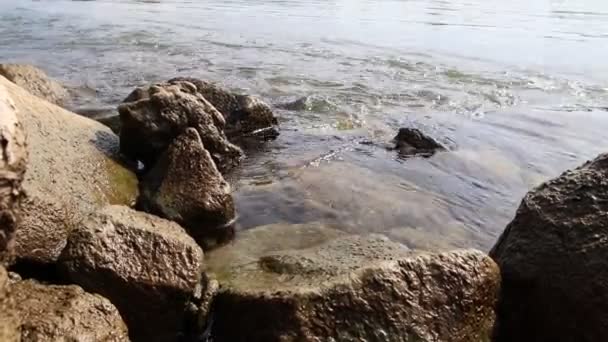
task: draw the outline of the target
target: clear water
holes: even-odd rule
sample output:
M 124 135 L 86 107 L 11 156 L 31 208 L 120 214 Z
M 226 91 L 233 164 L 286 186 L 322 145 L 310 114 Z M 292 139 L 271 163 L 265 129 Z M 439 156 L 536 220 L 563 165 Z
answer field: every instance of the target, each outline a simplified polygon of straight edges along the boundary
M 384 232 L 415 247 L 434 245 L 489 249 L 510 219 L 523 195 L 533 186 L 608 149 L 608 62 L 608 2 L 603 0 L 289 0 L 228 1 L 178 0 L 137 1 L 131 0 L 63 1 L 0 0 L 0 61 L 37 64 L 75 89 L 78 95 L 72 106 L 109 112 L 136 86 L 181 75 L 213 80 L 240 91 L 256 94 L 276 105 L 310 95 L 309 107 L 298 110 L 277 110 L 283 128 L 281 138 L 249 153 L 242 167 L 230 177 L 234 185 L 242 229 L 275 222 L 295 223 L 320 221 L 354 232 Z M 400 126 L 418 126 L 450 147 L 450 151 L 427 158 L 401 159 L 393 152 L 360 141 L 388 142 Z

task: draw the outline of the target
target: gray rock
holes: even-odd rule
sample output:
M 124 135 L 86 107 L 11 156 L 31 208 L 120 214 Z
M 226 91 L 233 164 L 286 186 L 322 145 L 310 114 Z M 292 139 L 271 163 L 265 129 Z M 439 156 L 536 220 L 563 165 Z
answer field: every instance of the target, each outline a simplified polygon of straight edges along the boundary
M 418 129 L 414 128 L 400 128 L 398 133 L 394 140 L 396 149 L 403 155 L 432 154 L 438 151 L 446 150 L 444 146 Z
M 608 214 L 608 154 L 604 154 L 572 171 L 567 171 L 557 178 L 540 185 L 525 196 L 514 218 L 491 251 L 491 255 L 500 266 L 503 280 L 501 299 L 498 309 L 498 324 L 495 341 L 561 341 L 565 342 L 584 341 L 603 341 L 608 334 Z
M 175 140 L 163 154 L 152 169 L 143 177 L 140 183 L 140 197 L 137 207 L 181 224 L 188 232 L 201 246 L 205 247 L 228 240 L 233 236 L 233 228 L 232 224 L 235 219 L 235 209 L 230 186 L 222 177 L 209 153 L 205 148 L 197 131 L 193 128 L 188 128 L 179 136 Z
M 195 295 L 196 289 L 200 287 L 206 288 L 207 279 L 202 277 L 203 267 L 203 253 L 194 240 L 177 224 L 152 215 L 135 211 L 123 206 L 109 206 L 92 215 L 86 222 L 72 231 L 68 243 L 61 256 L 60 267 L 72 281 L 89 291 L 98 293 L 108 298 L 117 306 L 129 327 L 131 339 L 139 341 L 174 341 L 181 334 L 188 319 L 186 311 L 189 302 Z
M 87 293 L 81 288 L 74 285 L 66 286 L 44 285 L 31 280 L 27 280 L 11 284 L 11 296 L 15 303 L 14 311 L 20 322 L 21 342 L 91 341 L 124 342 L 129 341 L 128 330 L 115 306 L 106 299 L 99 295 Z
M 120 147 L 122 153 L 131 158 L 142 162 L 147 170 L 151 168 L 162 153 L 174 139 L 190 127 L 197 130 L 205 146 L 221 170 L 226 170 L 237 164 L 242 155 L 242 150 L 228 141 L 224 133 L 225 121 L 223 116 L 201 95 L 197 93 L 196 88 L 191 82 L 177 82 L 173 84 L 157 84 L 145 89 L 136 89 L 118 108 L 121 120 Z
M 63 105 L 68 97 L 68 92 L 62 85 L 48 77 L 46 73 L 40 69 L 32 65 L 14 64 L 0 64 L 0 76 L 3 76 L 10 81 L 23 88 L 32 94 L 49 102 L 58 105 Z

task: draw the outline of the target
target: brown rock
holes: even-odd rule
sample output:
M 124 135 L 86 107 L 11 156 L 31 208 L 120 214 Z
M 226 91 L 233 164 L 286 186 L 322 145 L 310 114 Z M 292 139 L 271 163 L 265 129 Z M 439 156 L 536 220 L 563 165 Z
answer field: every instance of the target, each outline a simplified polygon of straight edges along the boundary
M 16 342 L 20 341 L 19 321 L 14 309 L 14 299 L 10 296 L 9 281 L 9 277 L 7 272 L 1 264 L 0 267 L 0 341 L 5 342 Z
M 133 172 L 124 167 L 118 159 L 118 138 L 105 126 L 92 120 L 67 111 L 34 96 L 0 76 L 0 97 L 12 99 L 18 116 L 28 137 L 28 150 L 29 156 L 28 167 L 23 184 L 27 197 L 23 202 L 21 222 L 17 230 L 15 242 L 15 252 L 17 259 L 52 264 L 65 244 L 69 230 L 91 212 L 102 206 L 109 204 L 132 204 L 137 196 L 137 180 Z
M 220 169 L 225 170 L 237 164 L 243 153 L 239 148 L 228 141 L 224 133 L 225 119 L 206 99 L 196 92 L 196 88 L 193 84 L 186 82 L 179 82 L 174 84 L 160 84 L 154 85 L 147 89 L 138 89 L 128 96 L 118 108 L 121 120 L 120 147 L 122 153 L 131 158 L 142 162 L 147 169 L 151 168 L 162 153 L 174 139 L 190 127 L 197 130 L 205 146 Z
M 92 215 L 84 224 L 73 230 L 66 247 L 61 255 L 60 266 L 70 279 L 89 291 L 99 293 L 108 298 L 117 306 L 129 327 L 131 339 L 138 341 L 175 341 L 184 328 L 187 319 L 186 310 L 188 303 L 201 287 L 206 288 L 206 278 L 202 279 L 203 263 L 203 252 L 179 225 L 152 215 L 135 211 L 123 206 L 109 206 Z
M 99 295 L 86 293 L 79 287 L 74 285 L 66 286 L 43 285 L 31 280 L 16 282 L 11 285 L 11 295 L 16 304 L 15 311 L 20 320 L 21 342 L 89 341 L 124 342 L 129 341 L 127 328 L 118 311 L 108 300 Z
M 608 214 L 608 202 L 605 197 L 608 192 L 608 154 L 603 154 L 573 171 L 569 171 L 529 192 L 523 200 L 513 220 L 507 227 L 490 253 L 500 267 L 503 278 L 501 300 L 498 309 L 498 324 L 495 341 L 532 341 L 536 342 L 551 341 L 575 342 L 582 341 L 604 341 L 608 333 Z
M 173 142 L 151 170 L 143 178 L 140 183 L 140 190 L 141 194 L 138 207 L 144 210 L 176 222 L 185 227 L 190 235 L 202 246 L 213 244 L 212 239 L 220 243 L 232 237 L 232 223 L 235 218 L 235 209 L 230 186 L 224 179 L 216 167 L 209 153 L 204 147 L 196 130 L 192 128 L 188 128 Z
M 408 155 L 425 154 L 429 155 L 439 151 L 445 150 L 444 146 L 418 129 L 414 128 L 400 128 L 398 133 L 394 140 L 397 149 L 401 154 Z
M 3 76 L 10 81 L 23 88 L 30 93 L 51 103 L 58 105 L 62 105 L 68 97 L 68 92 L 62 85 L 52 79 L 42 70 L 32 65 L 14 64 L 0 64 L 0 76 Z
M 0 265 L 8 261 L 10 257 L 15 229 L 18 223 L 19 211 L 21 200 L 23 196 L 21 185 L 25 172 L 27 160 L 27 154 L 24 131 L 18 120 L 15 105 L 1 84 L 0 85 Z

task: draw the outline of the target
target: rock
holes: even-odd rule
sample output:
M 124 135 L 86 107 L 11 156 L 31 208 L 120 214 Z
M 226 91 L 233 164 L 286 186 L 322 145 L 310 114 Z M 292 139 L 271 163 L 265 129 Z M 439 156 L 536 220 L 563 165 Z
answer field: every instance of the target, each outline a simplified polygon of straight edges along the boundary
M 464 250 L 435 254 L 410 252 L 400 244 L 392 243 L 381 235 L 341 237 L 316 246 L 298 250 L 288 250 L 264 253 L 254 261 L 242 260 L 225 266 L 217 274 L 222 286 L 215 300 L 213 338 L 222 341 L 470 341 L 488 341 L 494 321 L 494 305 L 498 295 L 499 269 L 488 256 L 473 250 Z
M 12 99 L 19 119 L 27 135 L 29 159 L 23 187 L 27 195 L 22 204 L 21 222 L 18 226 L 15 241 L 15 252 L 17 259 L 45 263 L 54 263 L 66 242 L 69 230 L 90 213 L 100 207 L 109 204 L 133 204 L 137 196 L 137 179 L 133 172 L 124 167 L 118 157 L 118 138 L 108 128 L 97 122 L 67 111 L 34 96 L 0 76 L 0 97 Z
M 111 116 L 107 116 L 96 118 L 97 121 L 105 125 L 111 129 L 115 134 L 120 134 L 121 125 L 120 118 L 118 115 L 109 115 Z
M 0 341 L 7 342 L 16 342 L 20 341 L 19 322 L 18 318 L 14 311 L 15 304 L 13 299 L 10 294 L 9 286 L 10 280 L 7 272 L 1 264 L 0 267 Z
M 68 97 L 68 92 L 62 85 L 48 77 L 46 73 L 40 69 L 32 65 L 14 64 L 0 64 L 0 75 L 34 95 L 56 105 L 62 105 Z
M 444 149 L 446 148 L 434 139 L 426 135 L 418 129 L 414 128 L 400 128 L 398 133 L 394 140 L 396 148 L 400 153 L 406 155 L 427 154 L 432 154 L 438 151 L 446 150 Z
M 61 256 L 60 268 L 74 282 L 88 291 L 98 293 L 109 299 L 117 306 L 130 329 L 130 337 L 136 341 L 175 341 L 183 330 L 187 319 L 186 310 L 189 301 L 201 287 L 205 290 L 207 278 L 202 278 L 203 266 L 203 253 L 194 240 L 177 224 L 146 213 L 138 212 L 123 206 L 109 206 L 92 215 L 81 225 L 72 231 L 68 243 Z
M 499 342 L 508 341 L 602 341 L 608 333 L 608 215 L 608 202 L 605 197 L 608 192 L 608 154 L 604 154 L 572 171 L 567 171 L 557 178 L 540 185 L 525 196 L 514 218 L 491 251 L 491 255 L 500 266 L 503 279 L 501 299 L 498 308 L 498 324 L 495 341 Z
M 196 92 L 196 88 L 193 84 L 186 82 L 177 82 L 173 84 L 160 84 L 154 85 L 147 89 L 136 89 L 118 108 L 121 122 L 120 147 L 122 153 L 131 158 L 142 162 L 147 170 L 151 168 L 162 153 L 174 139 L 190 127 L 195 128 L 199 134 L 205 147 L 211 154 L 219 169 L 226 170 L 238 163 L 242 155 L 242 150 L 228 141 L 224 133 L 225 121 L 222 115 L 202 96 Z
M 156 164 L 142 179 L 140 183 L 140 198 L 138 202 L 138 208 L 158 215 L 181 224 L 200 245 L 206 247 L 212 245 L 212 240 L 227 241 L 233 236 L 233 223 L 235 219 L 235 208 L 229 184 L 225 181 L 202 142 L 198 132 L 193 128 L 188 128 L 178 137 L 174 141 L 158 160 Z
M 27 280 L 11 284 L 11 294 L 16 304 L 15 308 L 16 314 L 20 318 L 21 341 L 26 342 L 83 341 L 106 341 L 110 342 L 129 341 L 127 328 L 115 306 L 106 299 L 99 295 L 87 293 L 80 287 L 73 285 L 68 286 L 44 285 L 31 280 Z
M 227 133 L 229 137 L 242 136 L 254 136 L 266 139 L 276 138 L 279 134 L 277 127 L 278 121 L 274 115 L 271 108 L 259 98 L 253 96 L 236 94 L 215 84 L 194 78 L 186 77 L 179 77 L 167 81 L 170 83 L 189 82 L 195 85 L 197 92 L 210 102 L 213 106 L 223 114 L 227 124 Z
M 25 137 L 22 126 L 18 120 L 15 106 L 12 100 L 8 95 L 6 90 L 0 84 L 0 265 L 9 261 L 12 247 L 15 230 L 18 223 L 19 209 L 23 193 L 21 185 L 26 168 L 27 156 Z

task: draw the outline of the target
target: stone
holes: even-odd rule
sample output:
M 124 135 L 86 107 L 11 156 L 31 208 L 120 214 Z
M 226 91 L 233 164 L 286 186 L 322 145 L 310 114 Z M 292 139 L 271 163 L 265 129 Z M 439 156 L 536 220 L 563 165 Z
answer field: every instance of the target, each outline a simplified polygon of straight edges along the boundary
M 204 145 L 215 161 L 219 169 L 226 170 L 236 165 L 242 156 L 241 149 L 229 142 L 224 133 L 225 122 L 224 118 L 202 95 L 198 94 L 194 85 L 188 82 L 179 82 L 172 84 L 157 84 L 145 89 L 138 89 L 128 96 L 118 108 L 121 122 L 120 143 L 121 152 L 132 159 L 142 162 L 146 170 L 151 168 L 164 150 L 169 146 L 174 139 L 190 127 L 196 129 L 200 136 Z
M 231 188 L 218 170 L 209 153 L 205 148 L 197 131 L 193 128 L 188 128 L 178 137 L 173 142 L 160 158 L 155 165 L 142 179 L 140 183 L 140 198 L 138 202 L 138 208 L 176 222 L 186 228 L 188 232 L 201 246 L 205 247 L 229 240 L 233 234 L 233 225 L 236 216 L 234 203 L 231 193 Z
M 438 151 L 441 151 L 447 149 L 445 147 L 434 139 L 425 134 L 420 130 L 416 128 L 400 128 L 396 137 L 394 138 L 395 146 L 399 153 L 405 155 L 412 155 L 423 154 L 430 155 Z
M 111 129 L 115 134 L 120 134 L 121 124 L 120 117 L 117 115 L 108 115 L 110 116 L 105 116 L 96 118 L 97 121 L 105 125 Z
M 15 240 L 15 255 L 18 261 L 23 260 L 45 264 L 53 264 L 66 242 L 70 229 L 96 209 L 109 204 L 124 204 L 129 205 L 135 202 L 138 193 L 136 175 L 119 159 L 118 138 L 110 129 L 95 121 L 70 112 L 38 98 L 0 76 L 0 98 L 11 98 L 18 117 L 28 138 L 27 150 L 29 155 L 27 171 L 22 185 L 26 194 L 21 207 L 21 220 L 17 228 Z
M 222 286 L 214 301 L 214 319 L 212 338 L 223 341 L 460 341 L 489 341 L 494 321 L 494 307 L 498 296 L 500 276 L 497 266 L 487 255 L 475 250 L 462 250 L 440 253 L 413 252 L 383 236 L 374 234 L 366 236 L 341 236 L 304 249 L 289 249 L 269 252 L 259 251 L 251 253 L 254 257 L 232 259 L 231 264 L 217 265 L 214 271 Z M 214 254 L 223 253 L 219 250 L 210 253 L 210 258 L 222 262 Z M 240 236 L 241 244 L 249 243 Z
M 9 261 L 11 255 L 15 230 L 18 223 L 20 205 L 23 195 L 23 191 L 21 185 L 26 168 L 27 158 L 27 152 L 25 135 L 21 124 L 18 119 L 15 105 L 5 89 L 0 84 L 0 265 Z
M 68 91 L 59 83 L 53 80 L 42 70 L 32 65 L 16 64 L 0 64 L 0 75 L 34 95 L 56 105 L 63 105 L 68 97 Z
M 0 341 L 7 342 L 16 342 L 20 341 L 19 320 L 14 310 L 15 305 L 13 299 L 10 294 L 9 284 L 10 280 L 9 276 L 5 268 L 0 264 Z
M 115 306 L 108 300 L 100 295 L 87 293 L 80 287 L 73 285 L 64 286 L 54 285 L 44 285 L 32 280 L 26 280 L 11 284 L 11 295 L 15 303 L 15 312 L 20 321 L 21 342 L 89 341 L 129 342 L 128 329 Z
M 193 239 L 177 224 L 149 214 L 138 212 L 123 206 L 109 206 L 93 214 L 84 223 L 73 230 L 59 261 L 59 267 L 71 280 L 88 291 L 98 293 L 109 299 L 116 305 L 129 327 L 131 338 L 136 341 L 175 341 L 185 328 L 188 317 L 186 311 L 189 302 L 195 295 L 196 290 L 205 289 L 207 278 L 202 276 L 203 268 L 203 252 Z
M 608 203 L 606 196 L 608 189 L 608 154 L 604 154 L 572 171 L 568 171 L 530 191 L 523 199 L 513 220 L 507 227 L 490 253 L 500 267 L 503 279 L 501 298 L 498 308 L 498 322 L 495 338 L 496 342 L 511 341 L 603 341 L 608 333 Z

